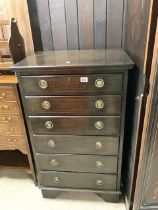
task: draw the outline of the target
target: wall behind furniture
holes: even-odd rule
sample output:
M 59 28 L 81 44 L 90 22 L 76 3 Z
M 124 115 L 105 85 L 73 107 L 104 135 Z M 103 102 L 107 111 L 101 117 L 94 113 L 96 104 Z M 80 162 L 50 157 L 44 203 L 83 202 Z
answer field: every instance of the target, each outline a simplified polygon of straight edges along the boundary
M 124 5 L 125 0 L 105 0 L 38 0 L 28 0 L 28 3 L 34 43 L 35 51 L 44 50 L 53 50 L 80 49 L 103 48 L 118 48 L 122 47 L 123 43 L 124 27 Z
M 4 20 L 9 19 L 13 17 L 17 20 L 17 22 L 20 32 L 24 39 L 25 43 L 26 56 L 27 55 L 31 54 L 34 52 L 34 48 L 33 44 L 32 35 L 30 24 L 30 21 L 28 11 L 27 1 L 25 0 L 0 0 L 0 20 Z M 7 30 L 6 33 L 9 33 L 9 30 Z M 1 35 L 1 31 L 0 33 Z

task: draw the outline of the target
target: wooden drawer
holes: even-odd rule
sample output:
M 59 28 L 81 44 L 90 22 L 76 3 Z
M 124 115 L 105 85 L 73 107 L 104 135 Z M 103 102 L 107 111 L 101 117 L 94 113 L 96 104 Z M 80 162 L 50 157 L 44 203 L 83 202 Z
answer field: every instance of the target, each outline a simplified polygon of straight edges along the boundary
M 11 118 L 11 123 L 10 120 L 9 116 L 8 119 L 6 116 L 6 120 L 2 121 L 4 120 L 1 121 L 0 126 L 0 135 L 3 136 L 12 136 L 16 135 L 20 136 L 23 135 L 23 130 L 20 123 L 19 123 L 17 115 L 15 118 Z
M 106 91 L 109 92 L 121 92 L 123 89 L 123 74 L 119 73 L 115 74 L 110 74 L 78 75 L 65 75 L 43 76 L 22 76 L 22 83 L 24 91 L 27 94 L 34 94 L 43 95 L 47 94 L 56 95 L 63 93 L 61 94 L 67 95 L 71 94 L 74 95 L 76 91 L 77 92 L 86 93 L 86 92 L 90 93 L 91 92 L 93 93 L 98 92 L 102 93 Z
M 86 155 L 82 155 L 58 154 L 36 154 L 37 162 L 40 170 L 47 170 L 66 171 L 86 172 L 103 173 L 117 173 L 117 156 L 106 156 Z
M 13 115 L 14 114 L 0 114 L 0 127 L 3 123 L 4 125 L 13 126 L 18 126 L 16 127 L 21 126 L 21 116 L 17 114 Z
M 14 87 L 8 86 L 0 86 L 0 102 L 5 101 L 16 101 L 16 97 Z
M 121 96 L 117 95 L 107 95 L 103 96 L 64 96 L 44 97 L 28 97 L 27 95 L 26 99 L 27 109 L 29 113 L 34 114 L 34 115 L 38 113 L 43 114 L 60 114 L 71 114 L 69 113 L 81 115 L 82 114 L 86 115 L 89 114 L 94 115 L 98 115 L 109 114 L 114 115 L 120 114 L 121 110 Z
M 25 143 L 25 140 L 23 136 L 0 136 L 0 150 L 3 150 L 8 148 L 9 149 L 17 149 L 19 147 L 24 147 Z
M 46 171 L 41 171 L 39 175 L 39 179 L 40 185 L 44 186 L 45 187 L 53 187 L 72 188 L 92 189 L 117 190 L 116 189 L 116 185 L 117 175 L 104 174 L 100 174 L 80 173 L 75 173 L 71 172 L 71 173 L 66 172 Z
M 87 154 L 108 155 L 118 155 L 119 139 L 118 137 L 97 136 L 74 136 L 60 135 L 56 135 L 52 136 L 51 135 L 47 136 L 33 136 L 32 144 L 34 145 L 34 148 L 37 153 L 50 153 L 55 154 L 59 153 L 80 154 Z
M 119 135 L 120 133 L 120 117 L 118 116 L 113 117 L 109 116 L 110 117 L 104 117 L 102 116 L 98 117 L 94 116 L 94 117 L 89 116 L 83 117 L 71 116 L 67 117 L 63 116 L 56 117 L 58 116 L 44 117 L 36 117 L 30 116 L 30 120 L 32 127 L 33 134 L 66 134 L 87 135 Z
M 17 103 L 15 102 L 0 102 L 0 113 L 4 113 L 8 114 L 11 113 L 15 113 L 13 114 L 19 113 L 19 109 Z

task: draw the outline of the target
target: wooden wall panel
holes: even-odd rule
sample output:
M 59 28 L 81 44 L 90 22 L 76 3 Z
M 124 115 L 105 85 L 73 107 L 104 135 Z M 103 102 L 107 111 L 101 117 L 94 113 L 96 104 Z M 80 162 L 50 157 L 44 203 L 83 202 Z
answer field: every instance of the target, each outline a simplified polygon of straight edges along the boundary
M 38 0 L 36 1 L 37 3 L 37 8 L 38 14 L 44 14 L 42 15 L 38 15 L 39 19 L 39 23 L 41 31 L 41 37 L 43 48 L 43 50 L 50 51 L 48 50 L 53 50 L 53 40 L 51 26 L 49 10 L 49 7 L 48 0 Z
M 77 13 L 78 15 L 77 10 L 77 1 L 75 0 L 65 0 L 65 7 L 66 17 L 67 31 L 67 35 L 68 49 L 71 50 L 79 49 L 79 45 L 78 32 L 78 18 Z
M 52 29 L 53 38 L 54 50 L 66 50 L 67 48 L 67 37 L 66 28 L 65 11 L 65 1 L 63 0 L 49 0 L 50 12 L 51 23 Z
M 126 19 L 124 11 L 124 5 L 127 0 L 61 0 L 28 0 L 29 4 L 29 9 L 31 18 L 32 28 L 35 46 L 36 50 L 40 49 L 40 41 L 36 42 L 40 37 L 36 32 L 38 23 L 34 22 L 34 19 L 39 19 L 39 26 L 41 33 L 41 39 L 43 43 L 43 50 L 51 49 L 53 44 L 54 50 L 75 49 L 80 49 L 103 48 L 118 48 L 122 47 L 122 42 L 123 36 L 125 29 L 124 20 Z M 37 5 L 37 14 L 35 14 L 34 7 L 35 2 Z M 53 36 L 51 41 L 50 34 Z M 50 31 L 52 27 L 52 35 Z M 51 23 L 51 27 L 49 28 L 50 23 Z M 45 45 L 47 46 L 45 49 Z
M 94 0 L 94 46 L 96 49 L 103 48 L 103 49 L 106 48 L 106 23 L 107 25 L 106 21 L 107 23 L 106 16 L 106 1 L 104 0 Z
M 110 48 L 120 48 L 122 47 L 122 43 L 123 25 L 123 0 L 107 0 L 107 47 Z
M 78 0 L 78 15 L 79 35 L 79 39 L 80 49 L 89 49 L 93 48 L 93 1 L 87 0 Z

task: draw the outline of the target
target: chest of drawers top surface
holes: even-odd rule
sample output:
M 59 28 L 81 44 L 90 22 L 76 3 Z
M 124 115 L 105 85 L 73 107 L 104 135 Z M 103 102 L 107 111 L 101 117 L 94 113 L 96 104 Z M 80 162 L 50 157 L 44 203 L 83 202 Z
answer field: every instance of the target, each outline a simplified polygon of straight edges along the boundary
M 32 67 L 33 68 L 39 71 L 43 71 L 43 68 L 47 68 L 48 71 L 50 69 L 52 72 L 53 70 L 52 68 L 56 69 L 57 68 L 62 70 L 62 68 L 67 69 L 65 68 L 71 69 L 75 67 L 80 69 L 83 70 L 86 68 L 103 68 L 110 69 L 114 68 L 118 69 L 122 68 L 124 69 L 128 69 L 132 68 L 134 64 L 133 62 L 128 56 L 124 50 L 120 49 L 100 49 L 96 50 L 92 49 L 93 50 L 77 50 L 61 51 L 57 51 L 39 52 L 30 56 L 29 56 L 12 67 L 12 70 L 17 72 L 20 71 L 20 72 L 25 71 L 32 71 Z M 60 73 L 59 70 L 58 73 Z

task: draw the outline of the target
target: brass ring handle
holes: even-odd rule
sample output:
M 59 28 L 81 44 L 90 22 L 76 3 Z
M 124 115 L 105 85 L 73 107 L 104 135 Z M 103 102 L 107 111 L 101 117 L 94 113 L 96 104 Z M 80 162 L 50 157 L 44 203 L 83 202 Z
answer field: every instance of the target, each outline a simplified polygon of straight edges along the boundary
M 104 165 L 102 161 L 97 161 L 96 164 L 97 169 L 98 168 L 102 168 Z
M 102 149 L 103 147 L 103 143 L 101 141 L 97 141 L 99 142 L 96 142 L 96 148 L 98 149 Z
M 103 109 L 104 107 L 104 102 L 101 100 L 97 100 L 95 103 L 95 107 L 98 109 Z
M 49 140 L 48 142 L 48 146 L 52 148 L 55 148 L 56 146 L 56 142 L 53 140 Z
M 57 166 L 58 165 L 58 161 L 56 159 L 52 159 L 50 162 L 51 166 Z
M 98 88 L 102 88 L 104 85 L 104 80 L 100 78 L 98 79 L 96 79 L 95 82 L 95 86 Z
M 48 86 L 48 84 L 46 80 L 40 80 L 39 83 L 39 87 L 43 89 L 46 89 Z
M 18 141 L 15 139 L 8 139 L 8 142 L 11 143 L 16 143 Z
M 48 129 L 52 129 L 54 126 L 54 124 L 50 121 L 46 121 L 45 123 L 45 127 Z
M 7 118 L 3 117 L 0 119 L 4 122 L 9 122 L 11 119 L 10 115 L 9 117 L 5 117 Z
M 49 108 L 50 110 L 50 102 L 48 101 L 44 101 L 43 100 L 42 105 L 43 108 L 48 110 Z
M 1 109 L 5 108 L 3 109 L 8 109 L 9 107 L 7 105 L 4 105 L 0 106 Z
M 97 179 L 96 181 L 96 185 L 103 185 L 103 183 L 104 183 L 102 179 Z
M 104 123 L 102 121 L 98 121 L 95 123 L 95 127 L 100 130 L 104 127 Z
M 14 128 L 9 128 L 11 129 L 7 128 L 4 130 L 9 133 L 9 132 L 13 132 L 14 130 Z
M 60 178 L 58 177 L 54 177 L 54 182 L 58 184 L 59 183 L 61 182 Z
M 5 93 L 3 93 L 5 92 L 1 93 L 0 98 L 1 99 L 5 97 Z

